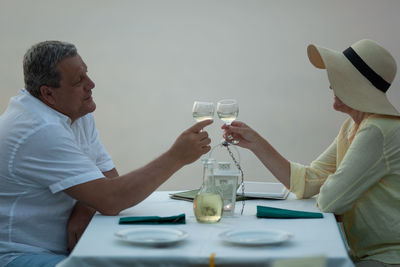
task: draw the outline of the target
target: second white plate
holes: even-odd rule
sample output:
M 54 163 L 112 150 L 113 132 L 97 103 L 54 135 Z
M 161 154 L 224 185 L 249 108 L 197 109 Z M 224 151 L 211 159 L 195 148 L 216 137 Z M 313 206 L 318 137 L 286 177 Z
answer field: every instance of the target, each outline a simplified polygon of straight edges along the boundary
M 287 241 L 292 235 L 291 233 L 283 231 L 273 230 L 227 230 L 229 231 L 222 232 L 219 236 L 223 241 L 235 244 L 246 245 L 261 245 L 278 244 Z
M 117 232 L 115 234 L 119 239 L 127 242 L 135 244 L 150 245 L 166 245 L 175 243 L 183 240 L 189 236 L 185 231 L 175 229 L 167 228 L 130 228 L 128 229 L 124 229 Z

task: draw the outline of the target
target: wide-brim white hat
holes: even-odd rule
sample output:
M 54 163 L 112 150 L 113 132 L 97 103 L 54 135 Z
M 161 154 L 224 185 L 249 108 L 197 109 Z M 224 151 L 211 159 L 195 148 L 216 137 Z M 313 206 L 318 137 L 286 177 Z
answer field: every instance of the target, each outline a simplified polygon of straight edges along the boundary
M 335 94 L 343 103 L 352 108 L 363 112 L 399 116 L 400 114 L 387 98 L 386 92 L 389 88 L 395 77 L 397 68 L 395 60 L 387 50 L 372 40 L 365 39 L 357 42 L 343 52 L 338 52 L 324 47 L 318 46 L 312 44 L 308 46 L 307 51 L 310 62 L 318 68 L 327 70 L 328 78 L 331 86 Z

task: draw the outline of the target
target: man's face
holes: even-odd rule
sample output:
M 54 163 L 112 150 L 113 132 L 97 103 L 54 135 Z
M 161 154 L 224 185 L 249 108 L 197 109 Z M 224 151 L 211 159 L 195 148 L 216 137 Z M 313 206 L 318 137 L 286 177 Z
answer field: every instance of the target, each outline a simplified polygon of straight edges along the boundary
M 92 112 L 96 109 L 96 105 L 92 98 L 92 90 L 95 86 L 94 82 L 87 76 L 87 67 L 79 55 L 63 59 L 57 65 L 62 77 L 59 88 L 53 88 L 53 97 L 55 102 L 53 108 L 71 118 L 72 122 L 88 113 Z

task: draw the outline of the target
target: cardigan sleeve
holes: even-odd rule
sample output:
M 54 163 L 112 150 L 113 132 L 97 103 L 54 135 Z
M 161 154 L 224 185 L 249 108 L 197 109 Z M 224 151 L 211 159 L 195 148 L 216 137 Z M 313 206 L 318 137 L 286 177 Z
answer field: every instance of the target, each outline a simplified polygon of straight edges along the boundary
M 380 128 L 372 124 L 368 125 L 359 129 L 354 139 L 337 169 L 333 174 L 329 175 L 325 182 L 321 187 L 317 203 L 322 212 L 333 212 L 337 214 L 342 214 L 350 209 L 356 200 L 360 198 L 366 191 L 380 180 L 388 171 L 384 150 L 384 136 Z
M 337 139 L 335 139 L 333 143 L 314 161 L 308 166 L 293 162 L 290 162 L 290 189 L 299 199 L 304 198 L 309 198 L 319 193 L 320 188 L 330 174 L 334 173 L 336 169 L 336 155 Z

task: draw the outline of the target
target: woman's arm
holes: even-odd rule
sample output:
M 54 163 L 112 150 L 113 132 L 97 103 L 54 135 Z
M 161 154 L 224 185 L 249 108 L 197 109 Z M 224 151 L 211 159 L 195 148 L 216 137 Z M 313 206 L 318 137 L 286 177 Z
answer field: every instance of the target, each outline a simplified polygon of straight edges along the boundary
M 337 214 L 342 214 L 350 209 L 355 201 L 361 197 L 368 189 L 378 182 L 387 172 L 387 168 L 385 160 L 385 156 L 383 150 L 384 137 L 380 129 L 372 125 L 370 125 L 359 130 L 335 173 L 329 176 L 321 188 L 318 200 L 318 204 L 321 210 L 325 212 L 333 212 Z
M 242 122 L 234 121 L 231 126 L 224 125 L 221 129 L 225 129 L 224 138 L 229 141 L 228 136 L 232 135 L 232 139 L 239 141 L 238 145 L 244 148 L 251 150 L 279 181 L 296 194 L 297 198 L 304 198 L 311 197 L 318 193 L 321 186 L 329 175 L 336 171 L 336 139 L 310 166 L 306 166 L 296 163 L 290 162 L 286 159 L 263 138 L 258 133 Z
M 229 126 L 224 124 L 221 128 L 225 130 L 224 134 L 224 138 L 228 141 L 230 141 L 229 136 L 233 139 L 239 141 L 237 145 L 250 150 L 254 153 L 257 157 L 271 172 L 278 180 L 288 188 L 290 188 L 290 165 L 289 161 L 285 158 L 276 150 L 272 146 L 272 145 L 254 130 L 242 122 L 235 121 Z

